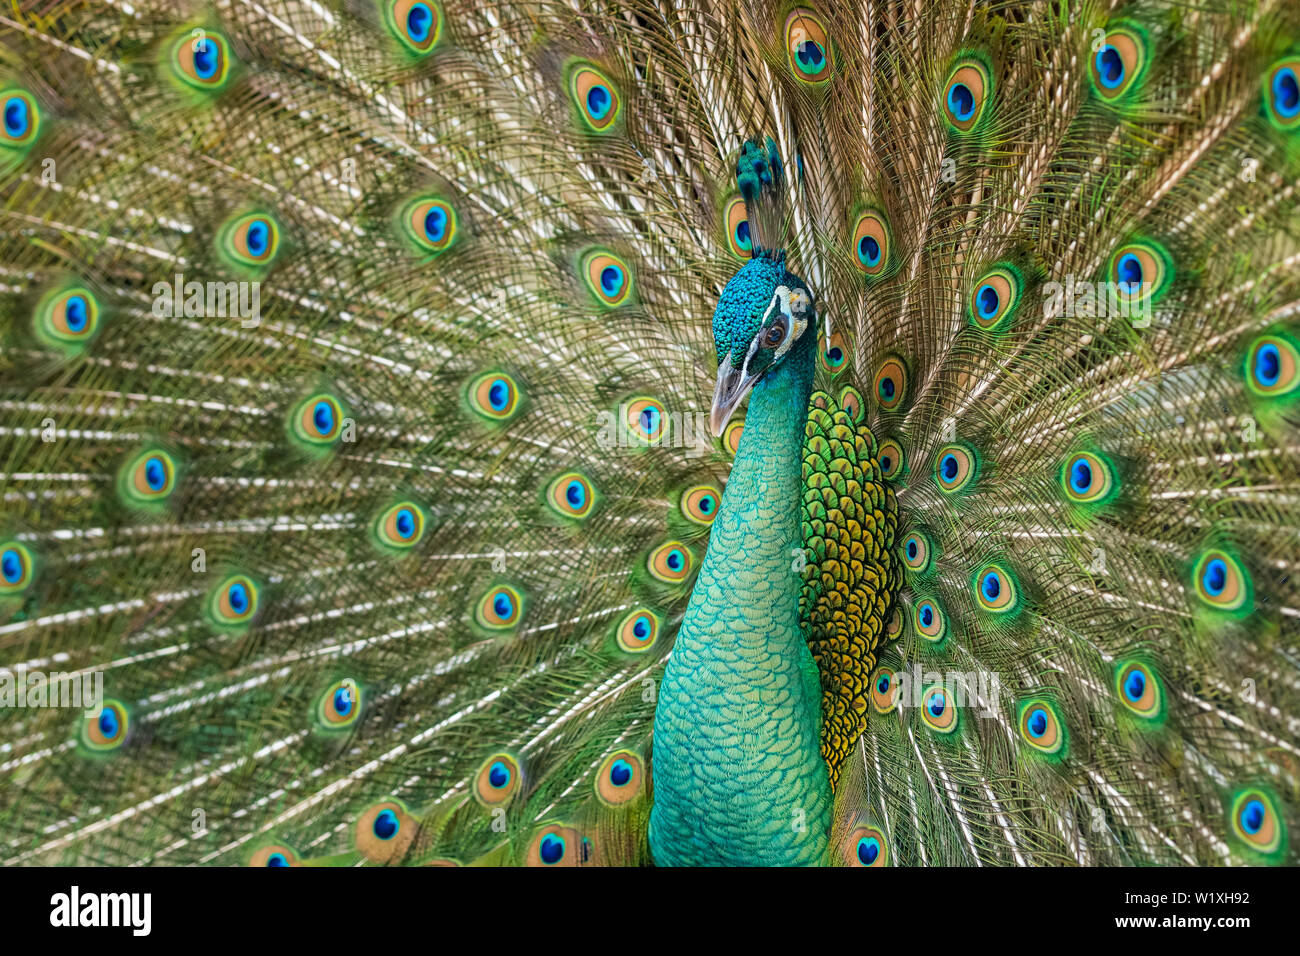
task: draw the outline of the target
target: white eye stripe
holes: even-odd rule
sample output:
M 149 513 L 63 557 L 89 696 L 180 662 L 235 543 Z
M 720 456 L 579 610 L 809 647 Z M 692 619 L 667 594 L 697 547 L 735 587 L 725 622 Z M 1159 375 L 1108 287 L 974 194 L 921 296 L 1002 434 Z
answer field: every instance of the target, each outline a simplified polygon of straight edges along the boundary
M 776 288 L 762 319 L 759 332 L 749 346 L 742 368 L 742 375 L 750 376 L 749 363 L 758 351 L 766 336 L 766 328 L 769 321 L 778 310 L 787 318 L 787 325 L 785 337 L 777 347 L 773 360 L 773 364 L 781 359 L 793 346 L 807 328 L 811 301 L 805 290 L 792 290 L 787 286 L 783 285 Z
M 788 286 L 779 286 L 774 296 L 774 301 L 779 298 L 782 306 L 782 311 L 789 320 L 785 338 L 777 349 L 774 361 L 780 360 L 792 347 L 808 326 L 807 312 L 811 303 L 806 293 L 802 290 L 792 291 Z

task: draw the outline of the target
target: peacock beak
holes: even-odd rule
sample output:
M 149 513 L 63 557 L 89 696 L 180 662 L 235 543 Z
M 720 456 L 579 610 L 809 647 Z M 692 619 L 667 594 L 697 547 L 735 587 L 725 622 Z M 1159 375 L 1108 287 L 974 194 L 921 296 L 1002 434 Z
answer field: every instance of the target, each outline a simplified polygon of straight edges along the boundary
M 719 367 L 710 416 L 710 427 L 714 437 L 720 437 L 729 419 L 750 391 L 759 375 L 745 375 L 743 369 L 736 369 L 728 357 L 724 357 Z

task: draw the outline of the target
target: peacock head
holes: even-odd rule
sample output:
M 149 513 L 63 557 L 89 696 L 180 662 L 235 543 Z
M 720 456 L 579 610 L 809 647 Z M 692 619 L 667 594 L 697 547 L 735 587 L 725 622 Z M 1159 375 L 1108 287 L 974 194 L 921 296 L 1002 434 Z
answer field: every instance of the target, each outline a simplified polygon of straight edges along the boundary
M 815 310 L 812 295 L 804 281 L 785 269 L 784 254 L 754 257 L 734 275 L 723 290 L 713 317 L 713 330 L 719 366 L 711 411 L 710 425 L 715 436 L 720 436 L 728 420 L 753 387 L 790 357 L 813 349 L 817 338 Z

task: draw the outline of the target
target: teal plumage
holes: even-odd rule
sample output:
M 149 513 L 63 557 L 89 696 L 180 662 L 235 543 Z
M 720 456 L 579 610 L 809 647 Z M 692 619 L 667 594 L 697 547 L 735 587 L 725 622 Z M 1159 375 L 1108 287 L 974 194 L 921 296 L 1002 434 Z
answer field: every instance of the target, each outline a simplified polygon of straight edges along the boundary
M 650 820 L 650 845 L 656 861 L 665 864 L 817 863 L 825 851 L 830 819 L 830 785 L 820 752 L 821 684 L 799 620 L 798 594 L 803 580 L 792 571 L 802 545 L 798 511 L 788 506 L 802 495 L 801 449 L 813 374 L 815 329 L 810 329 L 782 365 L 756 385 L 745 420 L 746 434 L 732 468 L 710 541 L 660 687 L 654 734 L 656 804 Z M 715 321 L 719 342 L 747 342 L 754 337 L 775 282 L 798 282 L 782 268 L 757 259 L 746 265 L 723 293 Z M 701 804 L 726 812 L 701 813 Z M 731 349 L 721 361 L 732 364 Z
M 1087 865 L 1295 863 L 1300 749 L 1297 291 L 1300 287 L 1300 18 L 1287 4 L 826 4 L 378 0 L 95 4 L 19 0 L 0 26 L 0 492 L 0 859 L 13 863 L 332 865 L 746 863 Z M 54 703 L 54 689 L 95 688 L 94 708 Z

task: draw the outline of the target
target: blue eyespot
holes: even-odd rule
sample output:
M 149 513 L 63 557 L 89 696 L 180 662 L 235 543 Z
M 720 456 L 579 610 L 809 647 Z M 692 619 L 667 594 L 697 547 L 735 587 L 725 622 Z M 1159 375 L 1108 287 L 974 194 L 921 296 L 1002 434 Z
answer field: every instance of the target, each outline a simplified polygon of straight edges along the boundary
M 990 284 L 985 284 L 978 289 L 976 295 L 977 309 L 981 318 L 988 319 L 997 314 L 1000 298 L 996 289 Z
M 618 295 L 624 285 L 624 276 L 622 270 L 616 266 L 611 265 L 605 267 L 601 273 L 601 286 L 606 295 L 612 298 Z
M 928 603 L 922 605 L 919 614 L 920 619 L 923 626 L 928 627 L 932 625 L 934 617 L 934 611 L 932 606 Z
M 878 680 L 876 686 L 879 693 L 884 694 L 888 692 L 891 682 L 888 674 L 882 674 Z
M 558 864 L 565 856 L 565 841 L 554 834 L 548 834 L 541 840 L 539 855 L 543 863 L 550 865 Z
M 881 245 L 875 237 L 870 235 L 863 235 L 858 242 L 858 257 L 863 264 L 869 267 L 873 267 L 879 264 L 881 259 Z
M 409 509 L 402 509 L 398 514 L 396 518 L 396 527 L 399 534 L 404 538 L 408 538 L 414 533 L 416 526 L 416 522 L 413 512 Z
M 1265 387 L 1271 387 L 1277 384 L 1280 377 L 1281 365 L 1281 356 L 1277 346 L 1270 344 L 1265 344 L 1257 350 L 1254 371 L 1254 375 L 1258 383 Z
M 918 547 L 916 539 L 912 537 L 907 543 L 907 556 L 911 559 L 915 560 L 918 553 Z
M 243 615 L 249 607 L 249 599 L 246 587 L 240 583 L 235 583 L 227 590 L 227 599 L 232 610 L 237 614 Z
M 612 96 L 608 88 L 600 84 L 596 84 L 591 86 L 587 92 L 586 100 L 588 109 L 595 120 L 602 120 L 608 112 L 613 101 Z
M 334 429 L 335 423 L 334 411 L 329 402 L 321 401 L 313 407 L 313 422 L 320 434 L 330 434 Z
M 200 79 L 207 80 L 214 76 L 220 66 L 219 52 L 217 44 L 206 39 L 202 39 L 193 44 L 193 62 L 195 73 Z
M 30 123 L 27 101 L 23 97 L 13 96 L 5 101 L 3 115 L 5 132 L 11 139 L 20 139 L 26 136 Z
M 585 488 L 581 482 L 575 480 L 569 483 L 565 491 L 566 498 L 571 505 L 575 508 L 579 508 L 584 504 L 586 495 Z
M 1119 52 L 1114 46 L 1107 44 L 1098 51 L 1095 58 L 1095 67 L 1098 78 L 1102 85 L 1108 89 L 1114 89 L 1121 85 L 1125 77 L 1125 69 L 1123 59 Z
M 752 249 L 752 242 L 749 221 L 746 219 L 739 223 L 735 230 L 735 237 L 737 246 L 742 249 L 747 250 Z
M 1037 708 L 1030 714 L 1027 724 L 1028 729 L 1032 736 L 1036 738 L 1041 738 L 1047 730 L 1048 720 L 1046 713 L 1043 709 Z
M 436 243 L 442 241 L 446 233 L 448 222 L 448 217 L 446 212 L 442 207 L 435 205 L 430 207 L 424 218 L 424 230 L 428 241 Z
M 89 308 L 85 297 L 80 295 L 73 295 L 66 300 L 64 313 L 64 317 L 68 330 L 75 333 L 83 331 L 86 327 L 89 314 Z
M 892 378 L 882 377 L 878 385 L 880 397 L 886 401 L 892 401 L 896 393 L 896 387 Z
M 666 584 L 674 584 L 684 581 L 690 573 L 693 556 L 680 541 L 673 540 L 664 543 L 653 549 L 647 557 L 647 568 L 657 580 Z
M 616 121 L 620 110 L 620 100 L 618 90 L 594 65 L 578 63 L 570 71 L 568 80 L 570 96 L 580 112 L 585 125 L 593 132 L 602 133 L 610 130 Z
M 98 719 L 98 726 L 101 734 L 106 738 L 111 739 L 116 737 L 120 728 L 120 724 L 116 712 L 111 708 L 105 707 L 102 710 Z
M 629 783 L 633 776 L 633 768 L 626 760 L 620 759 L 614 762 L 610 769 L 609 775 L 609 779 L 612 784 L 619 787 L 625 786 Z
M 864 838 L 858 841 L 857 850 L 858 860 L 865 866 L 871 866 L 879 856 L 880 850 L 879 842 L 873 838 Z
M 801 66 L 809 73 L 816 73 L 821 69 L 825 59 L 822 48 L 816 43 L 808 39 L 799 45 L 796 56 Z
M 488 780 L 491 786 L 497 789 L 503 788 L 510 782 L 511 776 L 509 769 L 501 760 L 493 763 L 489 769 Z
M 787 15 L 784 31 L 786 56 L 793 75 L 801 82 L 814 85 L 826 82 L 831 77 L 829 37 L 824 23 L 808 8 L 795 8 Z
M 986 598 L 990 601 L 995 601 L 1001 592 L 1001 584 L 999 576 L 994 572 L 987 573 L 981 582 L 981 588 Z
M 659 428 L 660 414 L 659 410 L 652 406 L 648 406 L 640 412 L 639 420 L 642 430 L 647 434 L 653 434 L 657 432 Z
M 1291 67 L 1286 67 L 1277 71 L 1273 77 L 1272 82 L 1273 100 L 1276 111 L 1282 116 L 1289 119 L 1300 113 L 1300 82 L 1298 82 L 1296 72 Z
M 427 5 L 423 3 L 416 3 L 409 9 L 406 19 L 407 31 L 411 39 L 417 43 L 423 43 L 427 40 L 433 21 L 433 14 Z
M 268 225 L 262 220 L 255 220 L 248 228 L 245 237 L 246 247 L 250 255 L 256 258 L 264 255 L 268 247 L 270 239 L 270 233 Z
M 1213 559 L 1207 563 L 1202 579 L 1203 585 L 1207 593 L 1216 597 L 1222 594 L 1227 583 L 1227 565 L 1222 559 Z
M 510 619 L 513 615 L 513 603 L 509 595 L 503 591 L 497 594 L 493 602 L 493 610 L 501 619 Z
M 1112 466 L 1099 454 L 1091 452 L 1079 452 L 1066 459 L 1060 473 L 1061 484 L 1067 498 L 1075 503 L 1087 505 L 1099 504 L 1109 498 L 1118 488 L 1118 479 Z
M 1124 691 L 1127 698 L 1133 702 L 1139 702 L 1145 694 L 1147 682 L 1144 674 L 1138 669 L 1132 670 L 1124 684 Z
M 1258 800 L 1249 800 L 1241 812 L 1240 819 L 1242 827 L 1248 834 L 1257 834 L 1264 823 L 1266 812 L 1262 802 Z
M 970 119 L 974 115 L 976 106 L 974 95 L 966 84 L 958 82 L 951 85 L 948 92 L 947 103 L 949 111 L 960 121 L 964 122 Z
M 1092 470 L 1089 464 L 1084 458 L 1080 457 L 1071 466 L 1070 475 L 1071 487 L 1079 494 L 1086 494 L 1092 486 Z
M 372 829 L 376 837 L 382 840 L 390 840 L 396 835 L 400 827 L 400 821 L 394 812 L 390 809 L 385 809 L 375 816 Z
M 1115 687 L 1121 703 L 1131 714 L 1148 721 L 1158 721 L 1161 717 L 1163 708 L 1162 694 L 1159 679 L 1148 666 L 1136 660 L 1120 661 L 1115 670 Z
M 289 867 L 289 863 L 284 855 L 280 853 L 272 853 L 267 858 L 265 867 Z
M 1137 256 L 1131 253 L 1127 253 L 1120 258 L 1116 265 L 1116 272 L 1120 283 L 1131 287 L 1143 283 L 1143 268 L 1141 262 Z
M 25 566 L 20 554 L 15 549 L 6 549 L 0 557 L 0 571 L 3 575 L 5 581 L 10 584 L 15 584 L 21 580 L 25 572 Z
M 940 463 L 940 471 L 942 476 L 945 480 L 950 482 L 955 480 L 959 471 L 959 463 L 954 455 L 950 454 L 944 456 Z
M 165 465 L 160 458 L 152 457 L 145 464 L 145 474 L 146 482 L 150 488 L 156 491 L 164 487 L 167 476 Z
M 353 702 L 352 695 L 347 687 L 341 687 L 335 691 L 333 698 L 333 708 L 340 717 L 346 717 L 351 711 L 353 707 Z
M 504 410 L 509 400 L 510 394 L 509 384 L 503 379 L 496 379 L 490 384 L 488 395 L 489 399 L 489 403 L 495 411 L 500 411 Z
M 644 639 L 649 635 L 651 628 L 648 618 L 641 616 L 636 619 L 633 625 L 633 634 L 640 639 Z
M 941 693 L 932 693 L 927 701 L 927 707 L 931 715 L 937 718 L 942 716 L 946 708 L 946 697 Z

